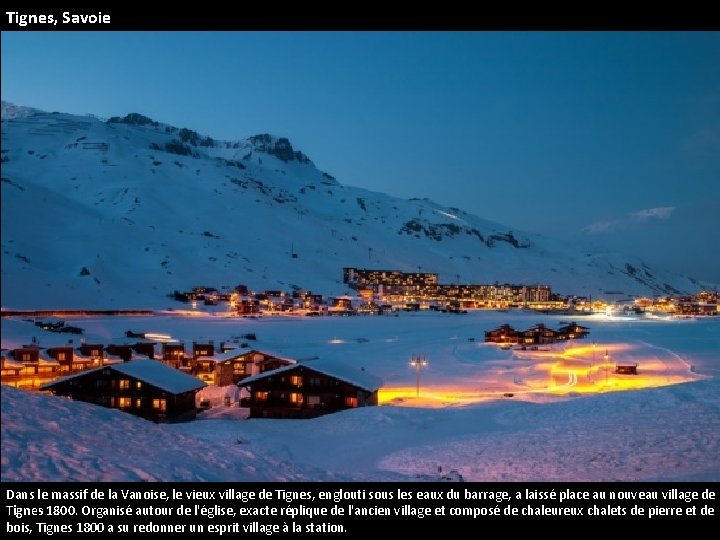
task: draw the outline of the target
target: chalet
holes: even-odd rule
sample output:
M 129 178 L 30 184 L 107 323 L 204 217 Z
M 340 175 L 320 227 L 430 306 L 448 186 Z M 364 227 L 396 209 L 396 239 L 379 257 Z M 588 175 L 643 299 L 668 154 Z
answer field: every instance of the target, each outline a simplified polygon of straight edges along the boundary
M 490 330 L 485 332 L 485 342 L 505 344 L 517 344 L 523 342 L 523 337 L 522 332 L 516 330 L 508 324 L 504 324 L 496 329 Z
M 242 346 L 237 339 L 235 341 L 231 342 L 226 342 L 224 341 L 220 343 L 220 352 L 222 353 L 237 349 L 242 348 Z M 247 344 L 244 345 L 247 346 Z
M 196 412 L 195 395 L 198 390 L 207 385 L 198 379 L 167 366 L 160 362 L 148 359 L 131 361 L 92 369 L 55 380 L 41 386 L 41 390 L 48 390 L 54 394 L 111 408 L 116 408 L 144 418 L 156 421 L 179 421 L 193 419 Z
M 24 365 L 10 356 L 10 351 L 3 349 L 0 353 L 0 382 L 13 386 L 16 386 L 15 382 L 19 379 Z
M 59 376 L 60 372 L 60 366 L 56 360 L 42 353 L 38 347 L 31 346 L 14 349 L 2 355 L 2 383 L 11 386 L 28 390 L 37 390 L 44 384 Z
M 47 348 L 46 351 L 49 356 L 59 363 L 59 375 L 65 375 L 85 370 L 92 366 L 92 359 L 87 357 L 76 355 L 74 349 L 70 346 L 63 346 L 61 347 L 55 347 Z
M 200 357 L 207 356 L 212 356 L 214 353 L 214 343 L 211 341 L 207 343 L 201 343 L 193 342 L 192 347 L 192 356 L 195 361 Z
M 74 352 L 73 363 L 81 364 L 85 365 L 83 369 L 100 366 L 106 363 L 106 355 L 104 351 L 104 346 L 100 344 L 88 344 L 82 343 Z
M 233 354 L 230 354 L 230 359 L 233 369 L 233 384 L 237 383 L 245 378 L 263 373 L 267 371 L 274 370 L 288 365 L 295 364 L 296 360 L 284 358 L 253 349 L 252 350 Z
M 363 370 L 339 363 L 319 360 L 289 365 L 244 379 L 237 385 L 249 389 L 250 397 L 244 401 L 250 410 L 250 418 L 309 418 L 345 409 L 367 406 L 377 405 L 378 390 L 381 386 L 381 380 Z
M 102 359 L 104 355 L 104 348 L 102 344 L 92 344 L 82 343 L 79 349 L 79 353 L 84 356 L 93 359 Z
M 167 365 L 176 369 L 180 369 L 184 371 L 189 371 L 191 367 L 190 359 L 186 357 L 183 343 L 162 343 L 162 363 Z
M 550 344 L 558 340 L 558 333 L 559 332 L 545 326 L 544 324 L 540 323 L 522 332 L 522 343 L 527 345 Z
M 108 355 L 112 355 L 117 357 L 123 361 L 128 361 L 132 358 L 133 354 L 133 349 L 131 345 L 122 345 L 110 344 L 105 349 Z
M 217 355 L 211 356 L 203 355 L 198 357 L 194 362 L 191 373 L 209 385 L 220 386 L 228 386 L 233 384 L 233 367 L 230 354 L 226 353 L 224 354 L 220 353 Z
M 574 322 L 559 327 L 557 331 L 559 340 L 576 339 L 582 339 L 588 336 L 590 332 L 589 328 L 579 325 Z
M 11 353 L 13 358 L 18 361 L 24 363 L 37 363 L 39 360 L 39 355 L 40 351 L 39 347 L 33 346 L 29 347 L 25 346 L 27 347 L 17 348 L 12 350 Z

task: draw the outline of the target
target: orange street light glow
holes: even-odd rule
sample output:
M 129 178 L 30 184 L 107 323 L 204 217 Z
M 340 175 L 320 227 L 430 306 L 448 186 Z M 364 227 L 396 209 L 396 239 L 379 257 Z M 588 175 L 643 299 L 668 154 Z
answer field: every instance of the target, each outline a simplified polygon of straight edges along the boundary
M 513 360 L 523 360 L 523 362 L 506 364 L 500 372 L 492 362 L 488 362 L 488 368 L 464 379 L 425 381 L 421 398 L 417 393 L 417 388 L 408 383 L 395 385 L 390 384 L 380 388 L 378 402 L 382 405 L 406 406 L 434 408 L 467 405 L 500 399 L 513 398 L 530 401 L 542 401 L 543 396 L 551 398 L 566 395 L 585 395 L 663 386 L 701 379 L 693 371 L 687 361 L 671 353 L 663 358 L 652 356 L 646 348 L 628 343 L 604 343 L 594 346 L 567 346 L 563 349 L 524 350 L 513 350 Z M 618 366 L 637 366 L 637 374 L 621 374 L 616 371 Z

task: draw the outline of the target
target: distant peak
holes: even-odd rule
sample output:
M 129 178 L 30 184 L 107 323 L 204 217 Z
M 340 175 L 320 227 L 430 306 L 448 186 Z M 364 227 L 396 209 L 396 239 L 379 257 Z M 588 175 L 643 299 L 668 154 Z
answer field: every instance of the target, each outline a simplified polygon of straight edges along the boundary
M 108 119 L 107 122 L 110 123 L 121 123 L 126 124 L 143 126 L 148 125 L 155 127 L 159 126 L 159 122 L 155 121 L 150 118 L 139 113 L 132 112 L 128 114 L 124 117 L 115 116 Z
M 312 165 L 312 161 L 302 152 L 294 149 L 288 138 L 284 137 L 274 137 L 268 133 L 252 135 L 248 140 L 257 151 L 263 152 L 274 156 L 286 163 L 294 160 L 303 164 Z
M 8 120 L 16 118 L 23 118 L 34 114 L 40 112 L 39 110 L 35 108 L 17 105 L 3 100 L 1 103 L 1 120 Z

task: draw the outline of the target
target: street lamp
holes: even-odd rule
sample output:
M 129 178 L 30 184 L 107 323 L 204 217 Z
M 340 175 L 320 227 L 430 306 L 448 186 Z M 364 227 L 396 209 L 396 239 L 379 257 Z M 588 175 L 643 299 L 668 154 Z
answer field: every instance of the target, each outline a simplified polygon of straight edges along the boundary
M 610 358 L 608 350 L 606 350 L 606 352 L 604 356 L 604 364 L 606 376 L 606 386 L 608 382 L 609 368 L 608 364 Z
M 418 356 L 412 358 L 409 363 L 410 366 L 416 370 L 416 397 L 419 397 L 420 377 L 420 369 L 427 367 L 428 363 L 427 358 Z

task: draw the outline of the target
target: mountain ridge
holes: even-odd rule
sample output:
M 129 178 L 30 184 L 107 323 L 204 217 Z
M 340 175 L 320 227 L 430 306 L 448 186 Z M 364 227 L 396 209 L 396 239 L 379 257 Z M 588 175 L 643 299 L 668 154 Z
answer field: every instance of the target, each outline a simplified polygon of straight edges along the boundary
M 136 112 L 104 121 L 96 117 L 44 112 L 3 103 L 2 158 L 2 304 L 4 308 L 165 307 L 167 293 L 202 283 L 231 286 L 242 283 L 254 290 L 303 288 L 331 295 L 348 291 L 342 279 L 342 267 L 377 268 L 440 273 L 440 282 L 549 284 L 559 294 L 596 295 L 615 290 L 626 295 L 695 292 L 705 284 L 650 267 L 636 258 L 607 253 L 589 253 L 546 237 L 488 221 L 457 208 L 448 208 L 426 199 L 404 199 L 341 184 L 331 175 L 318 169 L 307 155 L 293 147 L 288 138 L 262 134 L 235 141 L 220 141 L 191 130 L 157 122 Z

